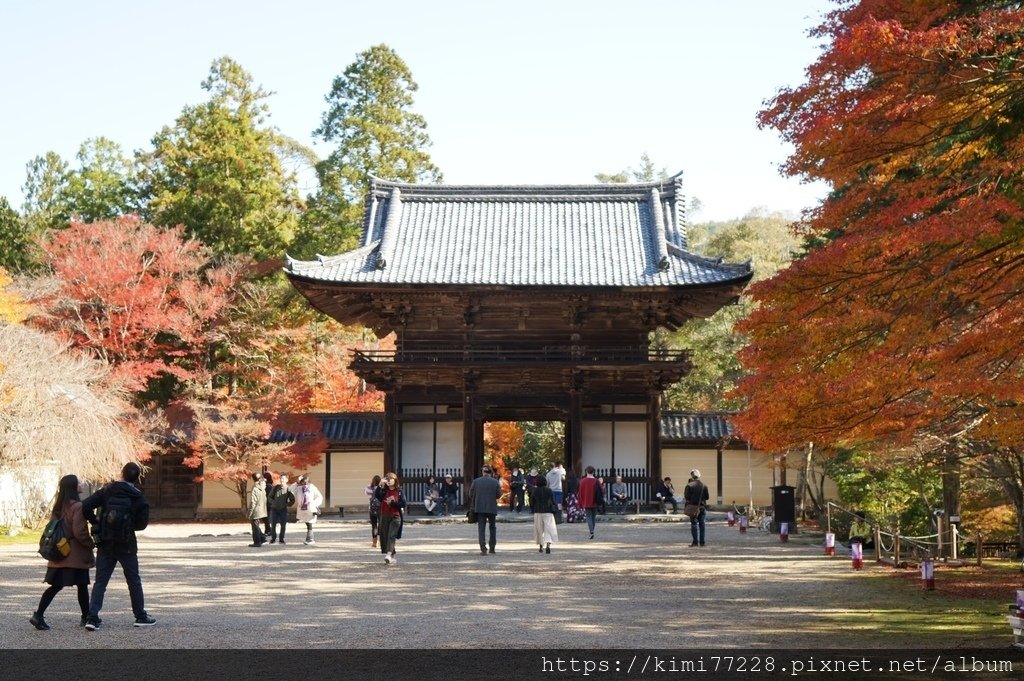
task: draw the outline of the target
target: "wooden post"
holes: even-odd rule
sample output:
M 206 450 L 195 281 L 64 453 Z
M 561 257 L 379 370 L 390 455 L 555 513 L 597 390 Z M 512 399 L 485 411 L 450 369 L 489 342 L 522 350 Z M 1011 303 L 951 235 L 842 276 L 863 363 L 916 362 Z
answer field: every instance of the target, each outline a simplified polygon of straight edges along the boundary
M 976 536 L 976 563 L 978 567 L 981 567 L 983 563 L 983 553 L 982 540 L 983 538 L 981 533 L 977 531 Z
M 651 483 L 662 480 L 661 451 L 660 447 L 661 439 L 660 429 L 661 415 L 661 393 L 657 391 L 651 391 L 648 406 L 648 469 Z
M 579 391 L 574 389 L 570 391 L 569 406 L 568 436 L 570 452 L 570 465 L 578 477 L 582 477 L 583 458 L 582 447 L 581 397 Z
M 894 566 L 898 566 L 900 562 L 900 536 L 898 530 L 893 539 L 894 545 Z
M 873 529 L 876 560 L 876 562 L 881 562 L 882 556 L 881 536 L 881 532 L 880 527 L 876 525 Z
M 397 407 L 393 393 L 389 392 L 385 394 L 383 433 L 383 467 L 385 472 L 390 471 L 394 471 L 397 467 L 397 453 L 396 420 Z
M 476 448 L 475 439 L 476 435 L 475 420 L 475 399 L 469 394 L 464 394 L 463 405 L 463 484 L 467 485 L 474 479 L 476 471 Z

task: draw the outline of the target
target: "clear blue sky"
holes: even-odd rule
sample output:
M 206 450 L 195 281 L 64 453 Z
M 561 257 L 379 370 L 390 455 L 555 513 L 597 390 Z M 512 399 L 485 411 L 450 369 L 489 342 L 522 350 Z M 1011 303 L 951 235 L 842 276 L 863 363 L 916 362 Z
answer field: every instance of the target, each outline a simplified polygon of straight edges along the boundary
M 762 102 L 782 87 L 799 85 L 819 48 L 805 33 L 831 8 L 830 0 L 521 0 L 503 3 L 465 0 L 326 1 L 140 0 L 0 0 L 2 91 L 0 110 L 0 194 L 20 208 L 27 161 L 52 150 L 74 165 L 78 146 L 88 138 L 107 136 L 128 152 L 149 146 L 154 132 L 172 123 L 183 107 L 206 99 L 200 85 L 214 59 L 227 54 L 270 92 L 271 123 L 284 133 L 312 146 L 311 132 L 318 124 L 332 80 L 372 44 L 387 43 L 406 62 L 419 86 L 414 109 L 425 117 L 433 144 L 430 153 L 450 184 L 502 184 L 589 183 L 596 172 L 615 172 L 636 166 L 643 152 L 671 173 L 684 170 L 684 190 L 705 204 L 697 219 L 730 219 L 757 207 L 795 211 L 819 201 L 826 188 L 780 177 L 777 168 L 789 152 L 772 131 L 758 131 L 754 120 Z M 328 148 L 313 146 L 322 157 Z

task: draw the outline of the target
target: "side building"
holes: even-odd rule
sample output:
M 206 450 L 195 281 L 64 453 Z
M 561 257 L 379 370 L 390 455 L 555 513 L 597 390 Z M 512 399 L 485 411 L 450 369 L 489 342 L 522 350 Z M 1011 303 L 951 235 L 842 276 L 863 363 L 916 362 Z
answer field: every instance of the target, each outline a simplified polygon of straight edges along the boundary
M 725 413 L 663 412 L 661 420 L 662 477 L 671 476 L 680 492 L 691 469 L 698 468 L 710 490 L 712 505 L 730 509 L 733 504 L 766 506 L 772 503 L 772 487 L 784 481 L 778 458 L 750 446 L 736 435 Z M 384 413 L 335 413 L 317 415 L 330 444 L 321 463 L 308 471 L 287 471 L 294 474 L 308 472 L 312 480 L 324 493 L 328 510 L 336 513 L 340 506 L 349 512 L 362 512 L 367 506 L 363 490 L 373 476 L 385 473 L 384 438 Z M 427 476 L 451 473 L 458 479 L 462 471 L 456 467 L 422 465 L 423 459 L 418 455 L 410 465 L 401 465 L 397 471 L 412 502 L 422 502 Z M 219 482 L 204 482 L 197 514 L 201 517 L 232 515 L 238 512 L 237 495 Z M 596 466 L 603 475 L 622 474 L 633 498 L 650 500 L 653 480 L 647 468 L 634 466 Z M 594 453 L 602 460 L 610 458 L 612 450 L 638 446 L 634 432 L 611 425 L 602 444 L 608 451 Z M 418 453 L 431 450 L 438 445 L 433 429 L 415 429 L 403 437 Z M 786 482 L 795 486 L 800 479 L 800 471 L 790 467 L 786 472 Z M 293 434 L 277 432 L 273 435 L 278 441 L 293 439 Z M 834 484 L 826 482 L 826 492 L 835 499 Z

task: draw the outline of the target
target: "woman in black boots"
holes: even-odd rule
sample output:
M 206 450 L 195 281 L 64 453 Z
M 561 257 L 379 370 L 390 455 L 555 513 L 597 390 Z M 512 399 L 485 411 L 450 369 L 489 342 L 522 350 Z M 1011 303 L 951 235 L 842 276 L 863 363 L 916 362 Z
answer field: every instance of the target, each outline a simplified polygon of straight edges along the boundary
M 84 626 L 89 609 L 89 569 L 95 566 L 94 543 L 82 511 L 79 481 L 76 475 L 66 475 L 60 480 L 58 492 L 50 519 L 59 518 L 64 525 L 64 532 L 71 545 L 71 553 L 61 561 L 48 561 L 44 581 L 50 585 L 43 593 L 36 611 L 28 621 L 38 630 L 50 629 L 44 618 L 45 611 L 59 591 L 66 586 L 75 586 L 81 613 L 80 626 Z

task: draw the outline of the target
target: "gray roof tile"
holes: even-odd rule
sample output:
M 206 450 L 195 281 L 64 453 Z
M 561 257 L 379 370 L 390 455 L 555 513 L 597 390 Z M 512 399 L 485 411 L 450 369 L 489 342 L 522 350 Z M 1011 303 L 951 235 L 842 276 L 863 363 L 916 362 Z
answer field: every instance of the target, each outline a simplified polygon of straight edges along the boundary
M 661 422 L 661 435 L 662 441 L 700 443 L 713 443 L 735 439 L 733 426 L 728 420 L 728 414 L 705 412 L 663 412 Z
M 312 261 L 288 260 L 286 270 L 293 276 L 325 282 L 380 284 L 416 284 L 651 287 L 705 285 L 742 281 L 750 277 L 750 264 L 726 264 L 686 252 L 686 228 L 681 223 L 681 182 L 676 178 L 663 182 L 634 185 L 598 185 L 509 187 L 414 185 L 375 180 L 368 195 L 362 248 Z
M 661 423 L 661 434 L 663 443 L 675 442 L 694 444 L 714 444 L 722 441 L 735 439 L 733 426 L 728 420 L 728 414 L 704 412 L 663 412 Z M 363 412 L 358 413 L 340 413 L 314 414 L 322 422 L 322 431 L 333 445 L 360 445 L 383 446 L 383 412 Z M 275 441 L 293 441 L 296 435 L 276 430 L 271 438 Z

